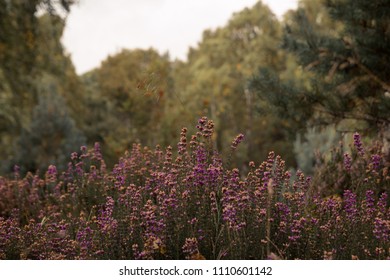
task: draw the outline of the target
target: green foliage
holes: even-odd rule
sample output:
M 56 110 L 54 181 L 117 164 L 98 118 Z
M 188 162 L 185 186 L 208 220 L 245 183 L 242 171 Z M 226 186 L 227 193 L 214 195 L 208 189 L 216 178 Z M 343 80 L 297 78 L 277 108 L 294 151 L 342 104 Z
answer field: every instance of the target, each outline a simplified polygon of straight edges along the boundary
M 8 169 L 15 155 L 11 146 L 31 129 L 34 110 L 40 106 L 42 92 L 47 91 L 47 77 L 53 80 L 56 94 L 67 109 L 67 115 L 81 131 L 89 145 L 100 142 L 108 167 L 112 167 L 119 155 L 135 143 L 151 146 L 159 143 L 165 146 L 175 144 L 178 128 L 192 124 L 199 116 L 207 115 L 215 121 L 215 132 L 211 144 L 227 158 L 231 152 L 230 145 L 223 140 L 244 132 L 246 141 L 229 160 L 232 165 L 246 168 L 248 160 L 264 158 L 270 149 L 282 155 L 290 167 L 298 167 L 310 172 L 314 159 L 309 151 L 318 150 L 327 137 L 319 135 L 301 143 L 296 138 L 314 127 L 335 124 L 336 131 L 376 130 L 387 125 L 390 98 L 386 97 L 388 74 L 388 16 L 386 3 L 378 0 L 368 4 L 363 1 L 300 1 L 298 10 L 287 13 L 282 21 L 278 21 L 267 6 L 260 2 L 233 15 L 224 27 L 205 31 L 198 46 L 189 50 L 188 61 L 171 61 L 167 54 L 162 55 L 153 50 L 124 50 L 107 58 L 100 67 L 80 77 L 76 75 L 69 56 L 65 52 L 61 42 L 66 19 L 60 16 L 62 11 L 68 12 L 74 1 L 5 1 L 0 8 L 1 21 L 0 36 L 0 123 L 1 143 L 0 150 L 2 170 Z M 37 164 L 29 163 L 31 169 Z
M 41 87 L 38 105 L 34 108 L 31 122 L 28 127 L 23 130 L 18 140 L 15 164 L 22 166 L 25 171 L 34 171 L 39 170 L 42 172 L 48 165 L 56 165 L 59 169 L 64 170 L 72 152 L 77 151 L 81 145 L 85 145 L 85 138 L 80 130 L 75 126 L 75 122 L 70 116 L 64 100 L 58 93 L 56 84 L 48 76 L 46 79 L 41 81 Z
M 42 46 L 40 42 L 40 38 L 42 31 L 39 21 L 36 15 L 38 11 L 46 11 L 55 17 L 62 9 L 69 13 L 69 7 L 73 4 L 74 0 L 66 0 L 56 3 L 58 1 L 35 0 L 31 1 L 17 0 L 13 1 L 1 0 L 0 3 L 0 65 L 5 79 L 12 91 L 13 95 L 11 106 L 16 106 L 16 104 L 27 104 L 35 99 L 35 93 L 32 89 L 32 78 L 39 73 L 40 64 L 38 61 L 38 54 Z
M 253 6 L 233 15 L 227 25 L 218 29 L 205 31 L 202 39 L 197 48 L 190 49 L 187 64 L 180 65 L 180 69 L 175 76 L 175 89 L 187 110 L 179 111 L 180 117 L 187 121 L 184 125 L 188 126 L 195 116 L 207 115 L 215 121 L 216 128 L 215 137 L 215 146 L 223 153 L 229 153 L 229 146 L 224 144 L 224 139 L 234 137 L 237 133 L 242 132 L 246 135 L 247 143 L 241 152 L 237 154 L 236 162 L 239 167 L 251 157 L 259 158 L 267 156 L 267 149 L 272 149 L 284 154 L 290 164 L 294 164 L 291 145 L 286 142 L 286 135 L 282 131 L 276 132 L 274 126 L 282 127 L 287 124 L 281 121 L 277 116 L 258 111 L 256 101 L 252 92 L 247 90 L 247 81 L 258 66 L 262 65 L 274 71 L 282 71 L 285 67 L 285 56 L 279 47 L 282 33 L 282 29 L 280 24 L 267 6 L 260 2 Z
M 287 116 L 297 115 L 296 120 L 302 126 L 308 126 L 332 124 L 338 124 L 342 121 L 351 119 L 364 121 L 371 130 L 375 131 L 389 123 L 390 101 L 385 95 L 389 88 L 390 69 L 389 65 L 390 59 L 389 6 L 387 1 L 348 1 L 325 1 L 324 6 L 328 15 L 338 24 L 331 32 L 326 32 L 324 27 L 308 13 L 304 5 L 290 16 L 289 22 L 294 22 L 286 27 L 284 39 L 284 47 L 290 52 L 296 55 L 299 65 L 307 71 L 311 72 L 312 80 L 308 86 L 297 85 L 293 80 L 281 85 L 279 79 L 271 79 L 271 83 L 266 80 L 270 77 L 277 77 L 277 74 L 270 73 L 268 69 L 260 71 L 259 75 L 253 79 L 252 86 L 262 97 L 281 111 L 285 110 L 287 106 L 291 107 Z
M 326 128 L 319 131 L 313 128 L 308 130 L 302 137 L 299 133 L 294 143 L 294 152 L 296 157 L 297 163 L 297 167 L 305 173 L 309 175 L 313 173 L 315 166 L 321 164 L 318 161 L 318 157 L 322 157 L 325 161 L 330 156 L 327 154 L 341 139 L 340 134 L 336 132 L 335 128 L 330 126 Z
M 8 171 L 10 163 L 14 161 L 14 144 L 20 136 L 23 129 L 27 129 L 31 122 L 32 112 L 38 101 L 40 92 L 39 88 L 42 77 L 49 74 L 57 77 L 56 88 L 59 95 L 64 96 L 71 110 L 72 117 L 80 116 L 80 85 L 69 58 L 64 55 L 63 47 L 60 41 L 65 23 L 59 15 L 69 12 L 70 5 L 74 2 L 70 0 L 60 1 L 32 1 L 16 0 L 14 1 L 0 1 L 0 102 L 1 106 L 0 113 L 0 130 L 1 140 L 0 155 L 1 159 L 0 170 L 4 172 Z
M 131 147 L 134 142 L 154 145 L 161 134 L 161 119 L 164 118 L 166 103 L 170 93 L 170 63 L 167 56 L 160 56 L 155 50 L 125 50 L 115 55 L 109 57 L 103 62 L 101 67 L 82 76 L 85 90 L 86 106 L 92 108 L 84 116 L 86 122 L 84 127 L 88 134 L 90 143 L 98 141 L 103 143 L 107 152 L 112 159 L 118 156 L 120 152 Z

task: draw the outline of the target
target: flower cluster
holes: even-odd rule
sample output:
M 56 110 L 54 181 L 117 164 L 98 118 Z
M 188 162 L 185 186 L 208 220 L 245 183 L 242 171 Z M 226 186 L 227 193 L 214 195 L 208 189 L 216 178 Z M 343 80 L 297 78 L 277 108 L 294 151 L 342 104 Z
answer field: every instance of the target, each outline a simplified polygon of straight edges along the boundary
M 234 151 L 243 140 L 244 139 L 244 135 L 242 134 L 238 134 L 240 135 L 237 135 L 235 139 L 232 141 L 231 146 L 231 147 Z
M 362 156 L 364 155 L 364 149 L 361 141 L 361 137 L 359 133 L 356 132 L 353 136 L 354 141 L 354 145 L 357 150 L 359 155 Z
M 22 178 L 17 167 L 10 178 L 0 177 L 0 259 L 269 259 L 389 259 L 390 221 L 388 164 L 377 148 L 363 147 L 359 135 L 355 134 L 352 154 L 341 151 L 312 178 L 298 171 L 294 173 L 286 169 L 285 162 L 272 151 L 262 163 L 249 162 L 246 175 L 241 169 L 225 167 L 223 159 L 214 149 L 213 122 L 204 117 L 198 121 L 198 132 L 190 137 L 187 146 L 187 129 L 182 129 L 176 150 L 170 146 L 165 149 L 157 146 L 153 149 L 136 144 L 120 158 L 111 171 L 107 169 L 98 143 L 92 148 L 82 147 L 79 153 L 71 154 L 67 170 L 61 171 L 55 166 L 49 166 L 43 177 L 30 173 Z M 233 141 L 231 146 L 234 151 L 244 137 L 241 133 Z

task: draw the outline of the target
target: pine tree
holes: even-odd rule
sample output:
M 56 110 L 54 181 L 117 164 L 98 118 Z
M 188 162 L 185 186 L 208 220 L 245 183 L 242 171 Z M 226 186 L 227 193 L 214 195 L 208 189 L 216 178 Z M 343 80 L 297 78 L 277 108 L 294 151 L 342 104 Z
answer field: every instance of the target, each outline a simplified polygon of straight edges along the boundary
M 308 19 L 303 5 L 293 15 L 293 20 L 296 24 L 286 26 L 283 47 L 295 55 L 300 66 L 311 74 L 311 83 L 307 86 L 298 86 L 295 81 L 281 82 L 277 74 L 267 69 L 261 69 L 258 75 L 251 80 L 251 88 L 276 109 L 277 113 L 294 122 L 300 127 L 335 124 L 340 128 L 353 130 L 361 128 L 377 131 L 389 125 L 390 117 L 390 5 L 388 0 L 328 0 L 323 3 L 331 18 L 342 27 L 340 33 L 333 30 L 326 32 L 324 28 L 320 29 Z

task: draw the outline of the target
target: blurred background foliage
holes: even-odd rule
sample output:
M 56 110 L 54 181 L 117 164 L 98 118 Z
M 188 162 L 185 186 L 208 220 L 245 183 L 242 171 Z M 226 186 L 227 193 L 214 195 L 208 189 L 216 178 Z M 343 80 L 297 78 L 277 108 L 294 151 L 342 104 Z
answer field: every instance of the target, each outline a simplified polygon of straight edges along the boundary
M 70 12 L 74 1 L 34 0 L 0 0 L 0 160 L 1 174 L 8 174 L 16 163 L 25 171 L 44 170 L 50 163 L 64 169 L 72 151 L 79 151 L 79 147 L 100 142 L 108 167 L 112 167 L 120 155 L 135 143 L 151 146 L 158 144 L 165 146 L 176 145 L 182 127 L 192 128 L 199 117 L 206 116 L 215 122 L 214 146 L 222 153 L 227 155 L 231 152 L 229 142 L 239 133 L 245 134 L 245 140 L 232 159 L 232 164 L 238 167 L 247 166 L 248 161 L 262 162 L 271 150 L 283 157 L 289 167 L 302 169 L 310 175 L 317 164 L 316 154 L 323 152 L 355 131 L 360 131 L 368 140 L 379 139 L 384 147 L 383 151 L 389 158 L 390 66 L 390 3 L 386 0 L 300 0 L 298 10 L 288 12 L 280 21 L 262 1 L 233 15 L 226 26 L 213 30 L 206 30 L 198 46 L 189 50 L 187 61 L 172 61 L 168 54 L 160 54 L 154 49 L 123 50 L 105 59 L 99 67 L 81 76 L 77 75 L 70 59 L 60 40 L 66 23 L 64 15 Z

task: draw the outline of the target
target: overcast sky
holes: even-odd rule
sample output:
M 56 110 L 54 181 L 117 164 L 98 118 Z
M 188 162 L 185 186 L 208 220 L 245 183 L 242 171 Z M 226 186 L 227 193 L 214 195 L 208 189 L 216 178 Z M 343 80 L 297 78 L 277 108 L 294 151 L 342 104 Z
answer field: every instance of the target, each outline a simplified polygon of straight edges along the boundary
M 64 33 L 63 40 L 66 50 L 70 54 L 77 71 L 80 74 L 99 66 L 101 61 L 105 59 L 109 54 L 114 54 L 125 48 L 129 49 L 153 47 L 161 53 L 169 52 L 171 58 L 185 60 L 189 46 L 195 47 L 200 40 L 205 29 L 215 28 L 225 25 L 233 13 L 254 5 L 258 0 L 80 0 L 80 4 L 74 5 L 67 19 L 67 25 Z M 279 18 L 287 10 L 296 8 L 297 0 L 263 0 Z

